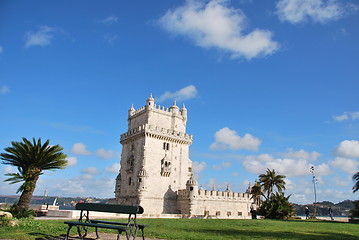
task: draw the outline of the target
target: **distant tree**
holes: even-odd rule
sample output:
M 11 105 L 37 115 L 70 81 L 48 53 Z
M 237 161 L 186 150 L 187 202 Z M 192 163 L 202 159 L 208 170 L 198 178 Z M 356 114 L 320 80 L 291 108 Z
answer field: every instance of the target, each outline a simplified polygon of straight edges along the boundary
M 358 218 L 359 216 L 359 200 L 355 200 L 357 201 L 353 201 L 353 203 L 354 207 L 350 210 L 350 216 L 353 218 Z
M 5 180 L 11 184 L 23 182 L 17 191 L 17 193 L 21 192 L 21 195 L 17 204 L 17 209 L 28 209 L 37 181 L 44 170 L 53 170 L 65 168 L 67 164 L 66 155 L 62 152 L 63 148 L 58 145 L 51 146 L 48 139 L 42 146 L 41 137 L 36 141 L 34 137 L 32 142 L 25 138 L 24 137 L 22 142 L 11 142 L 12 146 L 4 149 L 6 153 L 1 153 L 0 156 L 3 164 L 11 165 L 17 167 L 19 173 L 10 173 L 4 174 L 11 177 Z
M 354 174 L 352 178 L 355 183 L 354 184 L 353 189 L 352 187 L 353 193 L 354 193 L 359 190 L 359 172 L 355 173 L 357 174 Z
M 277 175 L 274 169 L 272 170 L 271 171 L 268 167 L 265 174 L 263 174 L 259 175 L 259 181 L 261 184 L 263 188 L 263 191 L 267 193 L 267 200 L 273 192 L 274 188 L 277 188 L 278 191 L 281 192 L 284 190 L 285 190 L 285 182 L 284 180 L 285 176 L 283 175 Z
M 253 199 L 256 205 L 259 206 L 261 205 L 262 199 L 263 194 L 262 187 L 259 181 L 256 180 L 255 183 L 251 189 L 250 193 L 251 195 L 251 199 Z
M 294 215 L 294 208 L 293 204 L 289 202 L 290 195 L 286 197 L 285 197 L 283 192 L 275 192 L 277 193 L 272 193 L 269 198 L 264 201 L 259 209 L 258 213 L 266 218 L 273 219 L 284 219 L 290 217 Z

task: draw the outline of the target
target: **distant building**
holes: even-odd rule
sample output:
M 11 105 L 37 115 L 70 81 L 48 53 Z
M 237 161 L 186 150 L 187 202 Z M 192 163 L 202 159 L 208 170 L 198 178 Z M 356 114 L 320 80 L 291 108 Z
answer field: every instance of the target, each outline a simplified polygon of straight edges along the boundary
M 145 215 L 158 217 L 162 214 L 180 214 L 190 217 L 244 218 L 249 218 L 251 202 L 250 193 L 233 193 L 228 186 L 226 191 L 205 190 L 199 187 L 192 172 L 192 162 L 189 158 L 189 147 L 192 143 L 192 135 L 186 134 L 187 110 L 184 105 L 180 110 L 175 101 L 172 107 L 167 108 L 156 105 L 152 95 L 146 100 L 146 105 L 136 110 L 132 106 L 128 111 L 128 131 L 120 136 L 120 141 L 122 145 L 121 168 L 116 180 L 116 202 L 120 204 L 139 205 L 143 206 L 145 210 Z

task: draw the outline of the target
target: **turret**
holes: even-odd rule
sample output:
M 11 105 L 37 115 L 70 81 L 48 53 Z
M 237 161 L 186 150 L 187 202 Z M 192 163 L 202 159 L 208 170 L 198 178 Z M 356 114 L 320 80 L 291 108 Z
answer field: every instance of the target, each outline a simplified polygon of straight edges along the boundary
M 179 112 L 179 108 L 176 104 L 176 100 L 174 100 L 173 106 L 170 107 L 170 112 L 172 112 L 172 116 L 177 116 Z
M 154 99 L 152 96 L 152 92 L 150 95 L 150 96 L 146 101 L 146 109 L 152 110 L 154 107 L 155 100 Z
M 181 114 L 183 118 L 183 121 L 186 122 L 187 120 L 187 110 L 184 104 L 183 103 L 182 111 L 181 109 Z
M 191 198 L 198 195 L 198 184 L 196 180 L 195 179 L 194 175 L 192 174 L 190 178 L 187 180 L 186 184 L 186 188 L 189 193 L 189 197 Z
M 133 103 L 131 107 L 128 111 L 128 117 L 132 116 L 134 113 L 135 111 Z
M 147 175 L 147 174 L 144 168 L 140 168 L 142 169 L 138 172 L 137 178 L 138 176 L 138 183 L 139 185 L 138 190 L 141 191 L 146 190 L 146 186 L 145 183 Z
M 250 194 L 252 190 L 251 184 L 250 181 L 247 189 L 245 193 L 246 193 Z
M 116 199 L 119 195 L 121 186 L 121 180 L 122 182 L 121 175 L 121 174 L 120 171 L 116 178 L 116 185 L 115 189 Z

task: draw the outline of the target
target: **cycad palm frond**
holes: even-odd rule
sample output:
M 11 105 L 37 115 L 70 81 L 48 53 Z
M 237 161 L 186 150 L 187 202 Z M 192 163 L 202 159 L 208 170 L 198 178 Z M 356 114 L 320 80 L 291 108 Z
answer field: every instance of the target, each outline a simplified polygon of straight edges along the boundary
M 31 197 L 36 185 L 36 183 L 43 170 L 52 170 L 65 168 L 67 164 L 66 155 L 62 152 L 63 148 L 58 145 L 51 146 L 48 139 L 43 145 L 40 138 L 36 141 L 34 137 L 32 142 L 25 138 L 24 137 L 22 142 L 11 142 L 12 146 L 5 148 L 5 153 L 0 153 L 0 158 L 3 164 L 11 165 L 17 167 L 19 173 L 12 173 L 6 174 L 11 177 L 4 181 L 12 183 L 24 182 L 17 191 L 23 193 L 21 194 L 18 205 L 24 208 L 28 208 Z

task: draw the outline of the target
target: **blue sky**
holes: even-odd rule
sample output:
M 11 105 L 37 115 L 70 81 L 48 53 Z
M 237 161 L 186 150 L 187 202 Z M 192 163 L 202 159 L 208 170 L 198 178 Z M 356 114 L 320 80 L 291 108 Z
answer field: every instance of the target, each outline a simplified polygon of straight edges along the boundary
M 298 203 L 309 203 L 314 201 L 313 186 L 309 169 L 314 166 L 317 179 L 317 200 L 338 202 L 347 199 L 358 199 L 358 193 L 352 194 L 352 175 L 358 171 L 359 161 L 359 27 L 359 4 L 355 1 L 298 0 L 178 1 L 82 1 L 19 1 L 1 0 L 0 5 L 0 150 L 23 137 L 49 139 L 52 144 L 60 144 L 68 156 L 69 166 L 65 169 L 41 175 L 35 194 L 42 195 L 46 189 L 49 195 L 97 197 L 114 197 L 115 180 L 119 167 L 121 148 L 118 137 L 127 130 L 127 111 L 133 103 L 136 109 L 143 106 L 151 92 L 157 104 L 169 107 L 176 98 L 178 105 L 185 104 L 188 111 L 187 131 L 194 139 L 190 154 L 199 183 L 209 190 L 213 184 L 222 191 L 229 183 L 232 190 L 243 192 L 267 167 L 287 176 L 287 194 L 292 194 L 291 201 Z M 17 186 L 1 183 L 0 194 L 15 194 Z M 5 179 L 4 174 L 17 170 L 0 164 L 0 181 Z

